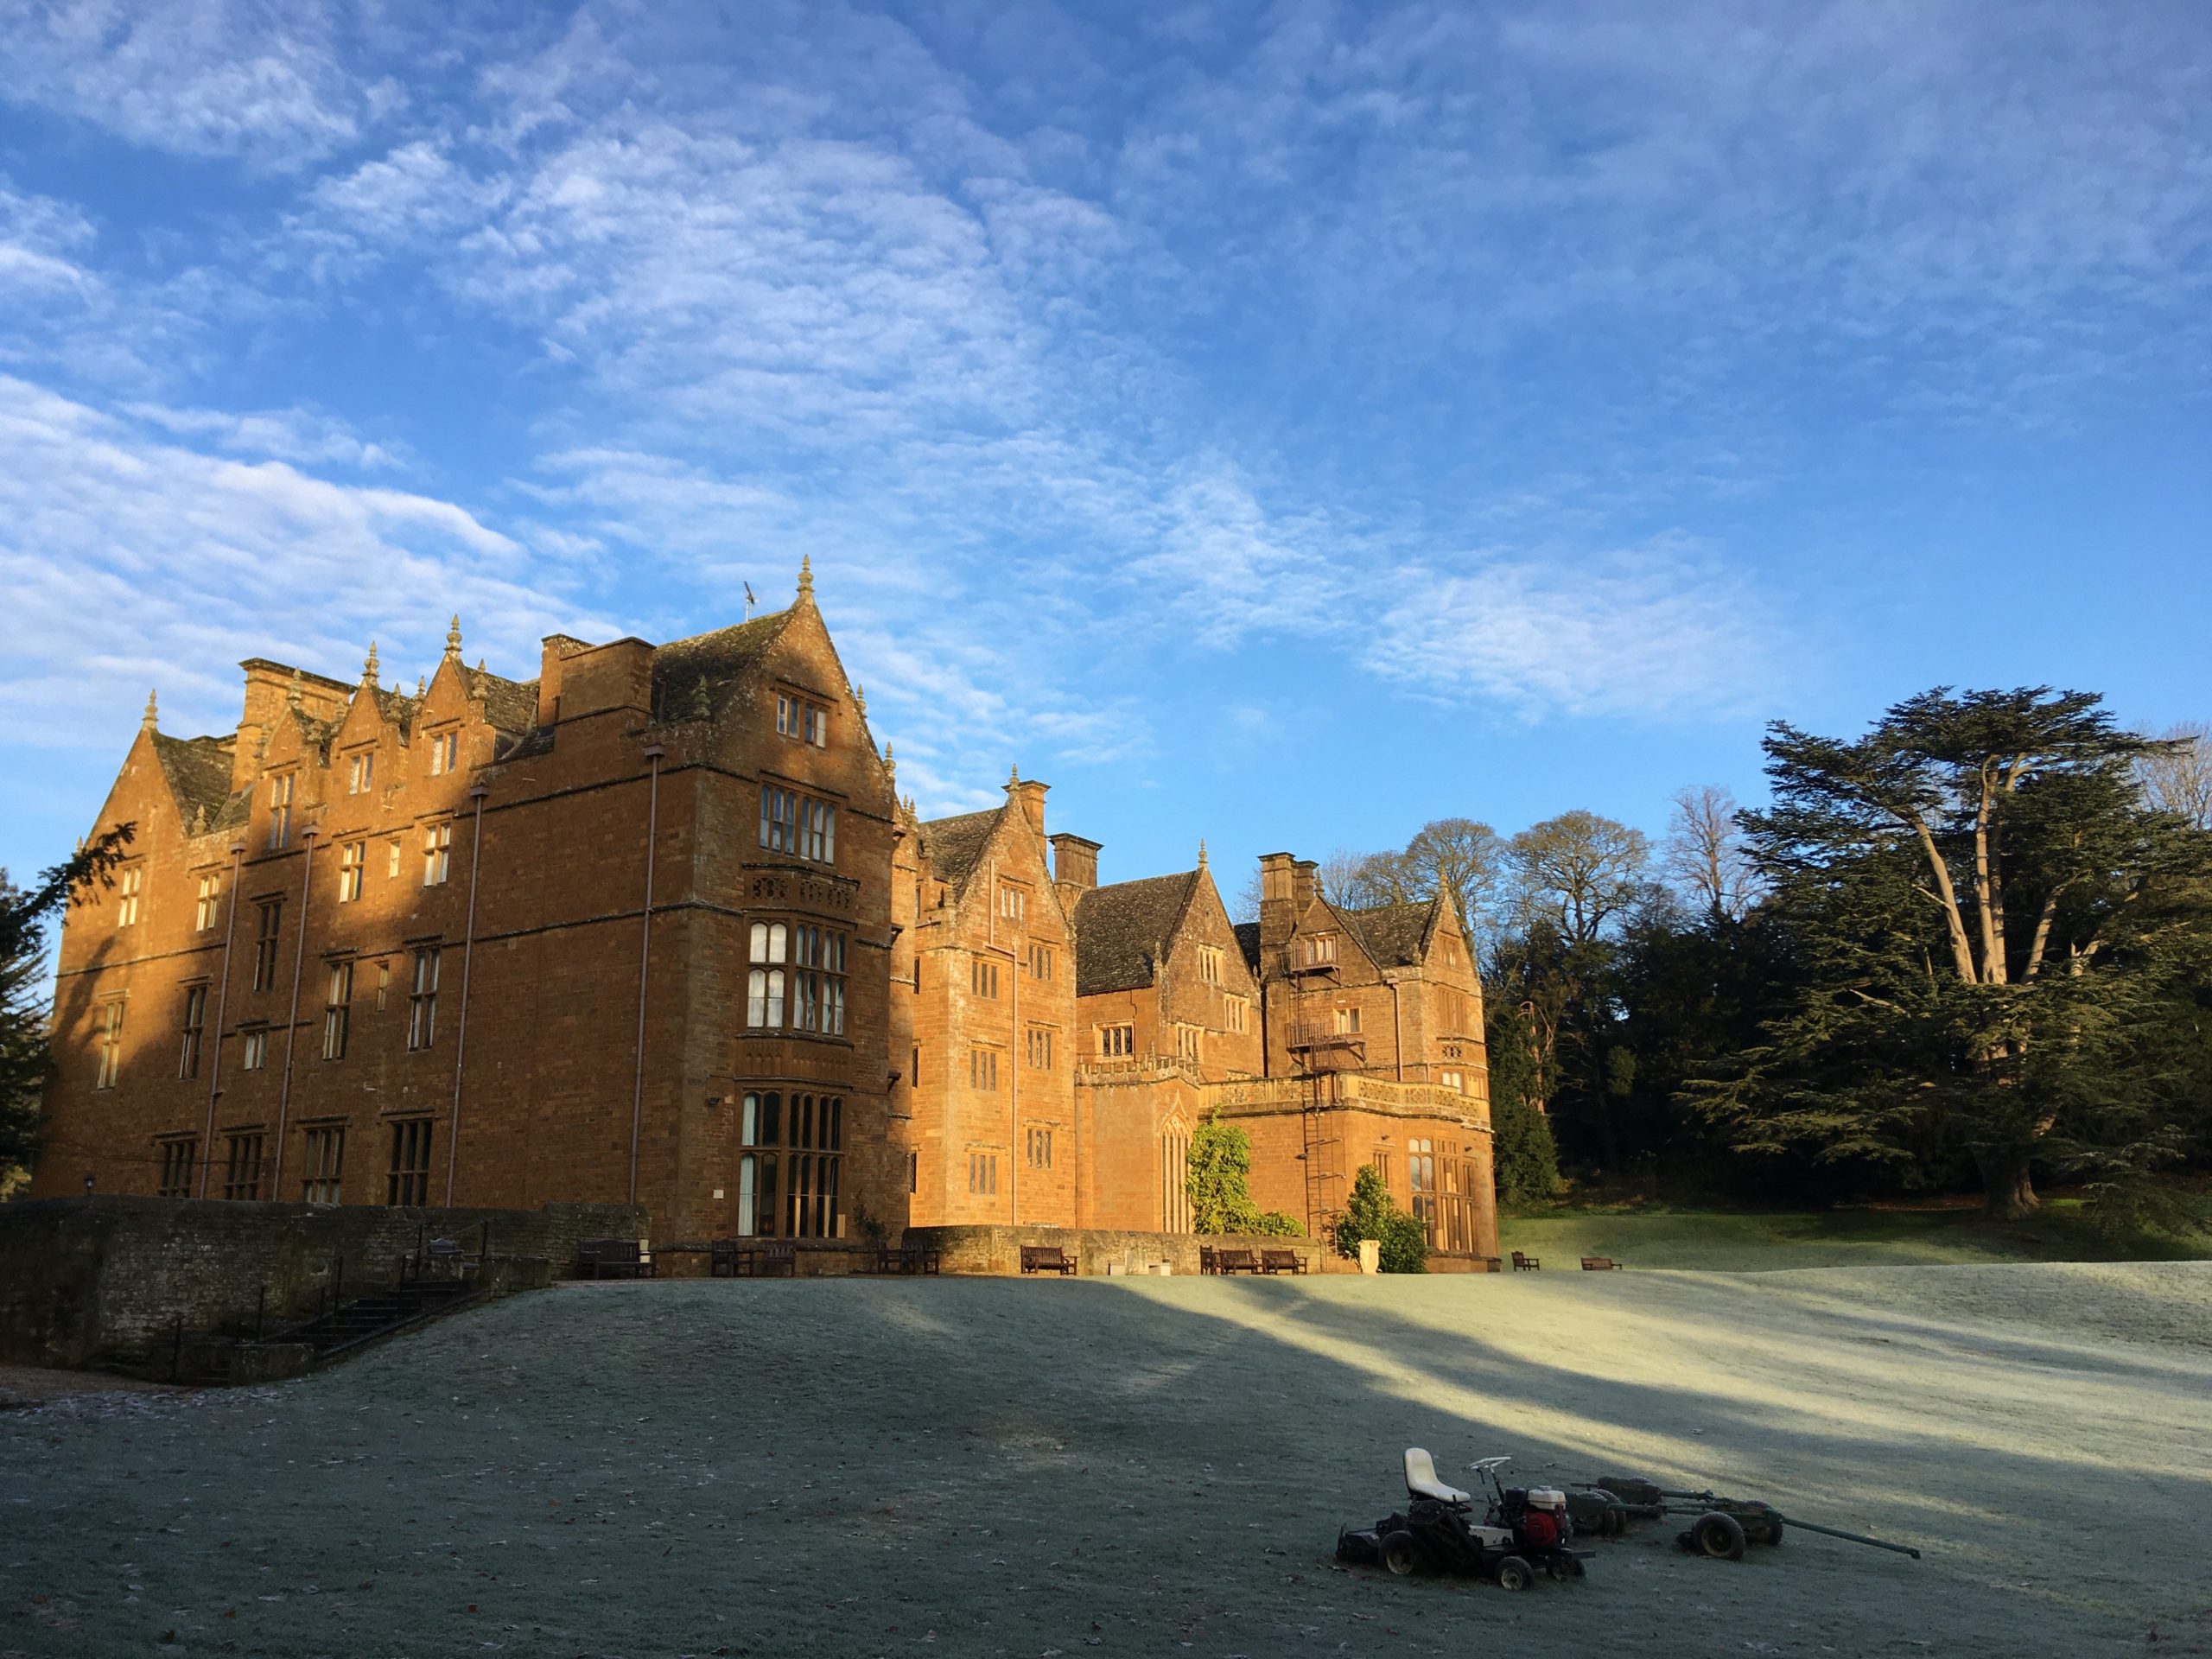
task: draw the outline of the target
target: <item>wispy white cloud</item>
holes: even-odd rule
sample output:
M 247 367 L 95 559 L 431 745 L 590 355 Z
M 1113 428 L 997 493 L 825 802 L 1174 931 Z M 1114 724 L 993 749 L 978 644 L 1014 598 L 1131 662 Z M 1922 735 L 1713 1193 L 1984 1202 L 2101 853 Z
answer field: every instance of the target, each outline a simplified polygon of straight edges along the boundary
M 193 439 L 226 452 L 311 465 L 335 464 L 359 469 L 389 469 L 400 465 L 399 457 L 385 446 L 362 438 L 344 423 L 321 412 L 294 409 L 236 413 L 219 410 L 178 408 L 151 403 L 137 402 L 123 404 L 120 411 L 176 436 Z
M 1783 634 L 1762 595 L 1727 569 L 1663 544 L 1590 557 L 1532 559 L 1518 552 L 1471 552 L 1448 571 L 1419 562 L 1379 571 L 1371 591 L 1396 595 L 1363 636 L 1362 658 L 1370 671 L 1421 694 L 1454 702 L 1471 697 L 1505 706 L 1529 718 L 1554 715 L 1647 721 L 1745 709 L 1783 693 L 1787 674 L 1775 651 Z
M 240 157 L 276 170 L 302 167 L 358 137 L 365 127 L 403 101 L 397 81 L 383 74 L 365 82 L 340 60 L 337 8 L 321 0 L 160 0 L 124 5 L 111 0 L 0 0 L 0 39 L 6 41 L 8 72 L 0 83 L 0 99 L 68 115 L 148 147 L 193 156 Z
M 544 632 L 611 630 L 602 613 L 563 600 L 560 567 L 454 504 L 404 491 L 340 484 L 280 461 L 245 462 L 149 437 L 141 427 L 17 378 L 0 377 L 0 579 L 11 594 L 12 671 L 0 693 L 0 721 L 22 743 L 109 749 L 152 685 L 161 686 L 171 729 L 226 730 L 237 719 L 230 665 L 249 655 L 287 657 L 321 671 L 350 675 L 372 636 L 383 639 L 387 667 L 401 672 L 410 654 L 430 665 L 448 609 L 461 609 L 474 650 L 526 673 Z

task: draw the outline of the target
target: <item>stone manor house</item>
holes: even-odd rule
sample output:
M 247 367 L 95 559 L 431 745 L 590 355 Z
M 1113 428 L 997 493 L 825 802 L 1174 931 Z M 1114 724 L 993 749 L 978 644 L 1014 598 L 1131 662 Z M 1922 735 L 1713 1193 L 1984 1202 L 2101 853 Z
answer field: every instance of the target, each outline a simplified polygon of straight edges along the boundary
M 545 639 L 537 678 L 518 683 L 464 664 L 457 620 L 441 663 L 412 695 L 383 685 L 374 650 L 354 683 L 250 659 L 238 729 L 187 740 L 162 734 L 152 702 L 94 828 L 136 824 L 126 862 L 67 915 L 59 958 L 53 1077 L 33 1193 L 112 1192 L 327 1204 L 533 1207 L 554 1200 L 640 1201 L 662 1241 L 747 1235 L 845 1240 L 947 1224 L 1190 1231 L 1184 1163 L 1192 1133 L 1211 1114 L 1250 1133 L 1255 1200 L 1321 1228 L 1368 1162 L 1425 1222 L 1440 1267 L 1496 1254 L 1481 984 L 1448 903 L 1344 910 L 1319 893 L 1313 862 L 1268 855 L 1257 923 L 1232 925 L 1200 843 L 1195 868 L 1102 886 L 1099 843 L 1046 827 L 1046 785 L 1014 776 L 995 809 L 925 821 L 898 795 L 893 754 L 874 743 L 803 571 L 791 608 L 682 641 Z

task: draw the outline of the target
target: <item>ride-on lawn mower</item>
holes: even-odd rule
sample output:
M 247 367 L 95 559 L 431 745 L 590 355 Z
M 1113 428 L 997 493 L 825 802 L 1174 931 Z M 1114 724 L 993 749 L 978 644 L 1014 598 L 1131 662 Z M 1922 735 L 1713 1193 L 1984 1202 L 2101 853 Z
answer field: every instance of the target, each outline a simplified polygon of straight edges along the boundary
M 1472 1496 L 1441 1482 L 1427 1451 L 1413 1447 L 1403 1453 L 1404 1474 L 1408 1503 L 1406 1513 L 1386 1516 L 1371 1529 L 1341 1531 L 1336 1554 L 1341 1561 L 1382 1565 L 1395 1575 L 1426 1572 L 1485 1576 L 1505 1590 L 1525 1590 L 1540 1570 L 1561 1581 L 1582 1576 L 1589 1551 L 1573 1548 L 1566 1494 L 1557 1489 L 1505 1489 L 1497 1473 L 1506 1457 L 1486 1458 L 1471 1465 L 1488 1480 L 1492 1493 L 1482 1522 L 1476 1522 Z

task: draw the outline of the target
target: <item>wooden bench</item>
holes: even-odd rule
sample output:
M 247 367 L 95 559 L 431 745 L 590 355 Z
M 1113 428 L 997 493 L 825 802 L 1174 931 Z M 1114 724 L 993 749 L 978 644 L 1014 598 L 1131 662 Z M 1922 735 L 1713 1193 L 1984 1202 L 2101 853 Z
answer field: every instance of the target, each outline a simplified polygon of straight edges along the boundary
M 427 1241 L 416 1254 L 414 1262 L 414 1275 L 418 1281 L 425 1277 L 430 1269 L 435 1268 L 443 1275 L 458 1278 L 474 1274 L 481 1267 L 481 1258 L 453 1238 L 434 1238 Z
M 1199 1249 L 1199 1273 L 1203 1275 L 1215 1275 L 1218 1270 L 1217 1253 L 1212 1246 L 1200 1245 Z
M 1260 1271 L 1269 1275 L 1286 1273 L 1296 1275 L 1306 1273 L 1305 1259 L 1294 1249 L 1265 1249 L 1261 1252 Z
M 1527 1271 L 1540 1270 L 1541 1266 L 1540 1258 L 1527 1255 L 1516 1249 L 1510 1254 L 1513 1268 L 1516 1271 Z
M 760 1240 L 740 1238 L 719 1238 L 709 1243 L 709 1276 L 796 1276 L 796 1246 L 791 1240 Z
M 1222 1275 L 1231 1275 L 1239 1272 L 1256 1274 L 1262 1270 L 1258 1255 L 1250 1249 L 1220 1249 L 1216 1252 L 1216 1271 Z
M 1583 1256 L 1580 1264 L 1584 1271 L 1618 1270 L 1624 1265 L 1607 1257 L 1599 1256 Z
M 578 1243 L 577 1276 L 592 1278 L 654 1276 L 655 1266 L 637 1239 L 601 1239 Z
M 1020 1248 L 1020 1271 L 1025 1274 L 1049 1271 L 1065 1276 L 1075 1274 L 1077 1265 L 1076 1258 L 1069 1255 L 1058 1245 L 1024 1245 Z
M 879 1274 L 940 1274 L 942 1252 L 940 1248 L 916 1243 L 893 1246 L 887 1243 L 876 1248 L 874 1271 Z

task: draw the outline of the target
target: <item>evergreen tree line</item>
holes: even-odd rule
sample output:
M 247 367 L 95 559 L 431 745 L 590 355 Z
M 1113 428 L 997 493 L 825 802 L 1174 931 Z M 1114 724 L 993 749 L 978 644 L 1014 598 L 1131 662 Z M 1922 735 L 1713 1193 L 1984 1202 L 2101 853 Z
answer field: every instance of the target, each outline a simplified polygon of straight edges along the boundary
M 1785 1203 L 1979 1189 L 1995 1214 L 2019 1217 L 2036 1208 L 2037 1180 L 2078 1183 L 2108 1212 L 2143 1221 L 2172 1195 L 2171 1175 L 2212 1167 L 2212 736 L 2200 726 L 2149 738 L 2119 728 L 2096 696 L 2038 689 L 1963 692 L 1941 688 L 1894 706 L 1856 740 L 1823 738 L 1776 721 L 1764 741 L 1771 802 L 1748 810 L 1713 785 L 1680 791 L 1662 839 L 1586 810 L 1571 810 L 1508 836 L 1467 818 L 1430 823 L 1400 851 L 1332 855 L 1319 872 L 1331 900 L 1357 906 L 1447 896 L 1481 954 L 1500 1197 L 1523 1204 L 1556 1192 L 1561 1175 L 1643 1196 Z

